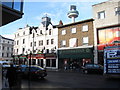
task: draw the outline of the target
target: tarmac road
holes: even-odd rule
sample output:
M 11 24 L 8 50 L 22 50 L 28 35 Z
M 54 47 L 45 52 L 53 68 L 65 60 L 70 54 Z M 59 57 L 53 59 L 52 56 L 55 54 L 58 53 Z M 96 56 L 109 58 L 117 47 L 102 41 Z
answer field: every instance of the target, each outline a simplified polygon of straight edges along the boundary
M 82 74 L 78 72 L 73 73 L 75 72 L 48 72 L 48 76 L 44 79 L 29 80 L 25 79 L 22 80 L 22 88 L 117 88 L 117 89 L 119 88 L 120 90 L 120 79 L 109 79 L 111 80 L 104 79 L 106 78 L 102 75 L 90 74 Z

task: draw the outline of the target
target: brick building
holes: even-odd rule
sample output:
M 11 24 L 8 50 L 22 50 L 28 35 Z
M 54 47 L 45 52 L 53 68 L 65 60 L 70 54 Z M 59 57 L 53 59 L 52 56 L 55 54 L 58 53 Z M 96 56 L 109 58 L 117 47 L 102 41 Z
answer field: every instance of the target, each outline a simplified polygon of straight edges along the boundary
M 93 57 L 94 57 L 93 52 L 94 39 L 93 26 L 93 19 L 89 19 L 85 20 L 77 22 L 64 25 L 59 26 L 58 29 L 58 56 L 59 64 L 59 68 L 63 68 L 66 63 L 68 66 L 72 63 L 76 62 L 80 65 L 82 66 L 85 62 L 94 62 Z

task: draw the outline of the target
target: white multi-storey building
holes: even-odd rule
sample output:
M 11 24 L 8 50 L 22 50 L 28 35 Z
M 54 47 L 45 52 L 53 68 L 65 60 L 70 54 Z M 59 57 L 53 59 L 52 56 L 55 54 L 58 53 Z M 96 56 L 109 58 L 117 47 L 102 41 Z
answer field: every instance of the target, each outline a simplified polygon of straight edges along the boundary
M 94 55 L 95 53 L 94 63 L 104 64 L 103 63 L 103 51 L 105 46 L 107 45 L 111 45 L 115 42 L 119 42 L 120 40 L 120 27 L 119 29 L 120 25 L 120 0 L 111 0 L 97 4 L 93 5 L 93 10 L 94 26 L 94 36 L 95 48 Z
M 26 64 L 39 65 L 45 68 L 55 69 L 59 68 L 58 67 L 57 50 L 56 50 L 58 47 L 58 28 L 56 26 L 52 25 L 51 20 L 48 16 L 42 18 L 42 23 L 37 27 L 31 27 L 27 25 L 26 27 L 18 29 L 16 33 L 15 32 L 15 37 L 14 54 L 15 58 L 17 63 L 22 64 Z M 32 59 L 31 61 L 30 63 L 30 59 Z M 31 52 L 31 56 L 30 54 Z
M 4 37 L 0 35 L 0 61 L 12 61 L 13 57 L 12 59 L 13 54 L 13 50 L 14 40 L 7 38 Z

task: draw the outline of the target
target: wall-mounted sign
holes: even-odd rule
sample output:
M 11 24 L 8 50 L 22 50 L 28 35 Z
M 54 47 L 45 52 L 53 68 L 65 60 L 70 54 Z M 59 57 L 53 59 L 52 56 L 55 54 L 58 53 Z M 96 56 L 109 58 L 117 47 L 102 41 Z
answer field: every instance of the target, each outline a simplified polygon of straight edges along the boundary
M 120 28 L 118 27 L 114 28 L 106 29 L 98 30 L 98 50 L 103 50 L 105 46 L 113 46 L 117 43 L 118 44 L 120 44 Z
M 113 46 L 115 47 L 109 48 L 109 47 L 104 50 L 104 73 L 110 74 L 117 73 L 115 74 L 120 74 L 120 47 L 116 46 L 117 47 Z

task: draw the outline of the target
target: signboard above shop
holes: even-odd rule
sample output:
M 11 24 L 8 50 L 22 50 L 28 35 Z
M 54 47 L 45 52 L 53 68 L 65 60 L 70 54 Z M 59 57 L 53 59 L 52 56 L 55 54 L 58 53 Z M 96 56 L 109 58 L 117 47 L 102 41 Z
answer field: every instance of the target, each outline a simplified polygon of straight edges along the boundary
M 73 59 L 80 58 L 93 58 L 93 47 L 89 48 L 80 48 L 72 49 L 58 50 L 58 58 L 75 58 Z
M 111 74 L 120 74 L 120 47 L 118 46 L 115 46 L 111 47 L 106 47 L 104 51 L 104 73 Z
M 105 47 L 110 46 L 120 45 L 120 27 L 113 27 L 115 28 L 110 28 L 102 29 L 98 30 L 98 50 L 104 50 Z

